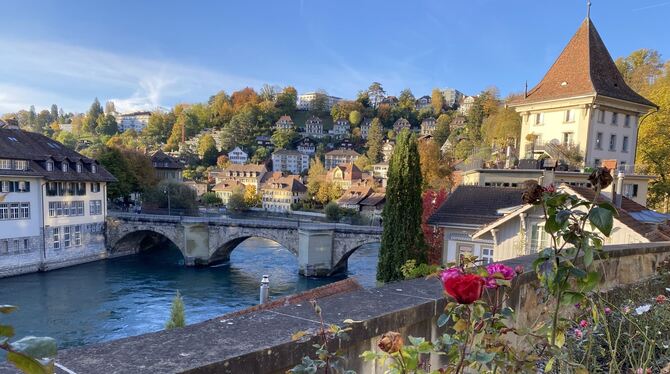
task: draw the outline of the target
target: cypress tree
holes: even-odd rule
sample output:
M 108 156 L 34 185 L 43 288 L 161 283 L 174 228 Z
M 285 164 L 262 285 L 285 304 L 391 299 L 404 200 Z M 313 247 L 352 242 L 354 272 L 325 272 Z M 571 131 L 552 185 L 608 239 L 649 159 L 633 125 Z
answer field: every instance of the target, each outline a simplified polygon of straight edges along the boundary
M 421 227 L 422 207 L 421 191 L 422 181 L 419 156 L 416 136 L 405 129 L 398 135 L 395 148 L 389 164 L 388 179 L 386 191 L 386 203 L 382 213 L 383 225 L 383 232 L 377 272 L 377 280 L 384 282 L 404 279 L 400 268 L 406 261 L 414 259 L 418 264 L 427 262 L 426 247 Z
M 171 329 L 183 327 L 186 325 L 185 321 L 185 317 L 183 300 L 179 291 L 178 290 L 173 300 L 170 318 L 166 324 L 165 329 Z

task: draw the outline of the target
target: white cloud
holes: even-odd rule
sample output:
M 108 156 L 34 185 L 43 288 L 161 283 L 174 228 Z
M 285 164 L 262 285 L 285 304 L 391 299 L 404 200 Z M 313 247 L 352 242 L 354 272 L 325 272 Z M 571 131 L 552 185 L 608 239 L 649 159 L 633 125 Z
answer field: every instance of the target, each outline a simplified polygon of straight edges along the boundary
M 176 101 L 191 101 L 204 98 L 221 89 L 229 90 L 250 85 L 260 87 L 260 82 L 255 79 L 219 72 L 188 64 L 182 64 L 164 59 L 154 59 L 132 56 L 95 49 L 79 47 L 62 43 L 9 40 L 0 38 L 0 50 L 6 51 L 0 59 L 0 111 L 15 110 L 34 104 L 38 107 L 45 107 L 55 102 L 67 110 L 84 111 L 96 95 L 101 101 L 112 100 L 120 111 L 128 111 L 168 106 Z M 77 107 L 65 107 L 67 102 Z

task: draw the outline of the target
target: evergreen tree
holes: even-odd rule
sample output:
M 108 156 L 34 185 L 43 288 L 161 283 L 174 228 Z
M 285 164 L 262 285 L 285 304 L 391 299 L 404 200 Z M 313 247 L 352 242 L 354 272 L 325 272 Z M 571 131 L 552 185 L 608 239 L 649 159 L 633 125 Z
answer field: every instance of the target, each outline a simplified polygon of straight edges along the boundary
M 377 272 L 377 280 L 384 282 L 394 281 L 403 279 L 403 275 L 400 269 L 408 260 L 414 260 L 418 263 L 426 263 L 427 259 L 425 243 L 421 227 L 422 207 L 421 191 L 422 187 L 422 180 L 416 136 L 405 129 L 398 135 L 396 145 L 390 161 L 386 194 L 386 203 L 382 215 L 384 229 L 383 232 Z
M 383 130 L 381 122 L 378 118 L 374 118 L 371 123 L 368 133 L 367 142 L 367 155 L 371 163 L 374 164 L 380 162 L 383 156 L 382 152 L 383 138 Z
M 183 327 L 186 325 L 185 320 L 185 316 L 183 300 L 179 291 L 177 291 L 172 303 L 170 318 L 166 324 L 165 329 L 171 329 Z

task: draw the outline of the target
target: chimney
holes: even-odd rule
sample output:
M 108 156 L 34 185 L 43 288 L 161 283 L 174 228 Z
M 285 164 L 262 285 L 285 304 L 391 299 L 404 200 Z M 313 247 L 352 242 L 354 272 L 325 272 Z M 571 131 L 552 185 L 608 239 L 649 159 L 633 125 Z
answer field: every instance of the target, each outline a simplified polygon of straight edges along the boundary
M 617 175 L 616 187 L 614 188 L 613 195 L 614 199 L 614 203 L 617 208 L 621 208 L 622 203 L 623 191 L 624 174 L 621 170 Z

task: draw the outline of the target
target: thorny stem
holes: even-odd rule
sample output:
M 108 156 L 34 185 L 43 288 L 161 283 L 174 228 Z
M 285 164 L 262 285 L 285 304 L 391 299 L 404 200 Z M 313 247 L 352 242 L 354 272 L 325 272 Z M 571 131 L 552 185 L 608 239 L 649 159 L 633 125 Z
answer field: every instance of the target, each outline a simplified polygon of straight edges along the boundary
M 469 329 L 468 327 L 465 331 L 465 340 L 462 345 L 461 352 L 458 364 L 455 371 L 455 374 L 460 374 L 465 360 L 465 356 L 469 340 L 470 340 Z M 467 306 L 466 311 L 467 309 L 467 325 L 470 326 L 471 322 L 471 313 L 470 306 Z

